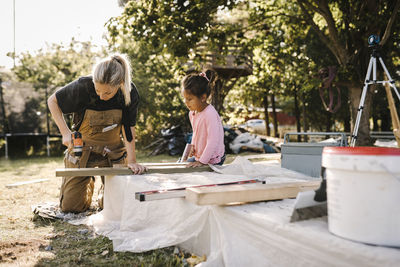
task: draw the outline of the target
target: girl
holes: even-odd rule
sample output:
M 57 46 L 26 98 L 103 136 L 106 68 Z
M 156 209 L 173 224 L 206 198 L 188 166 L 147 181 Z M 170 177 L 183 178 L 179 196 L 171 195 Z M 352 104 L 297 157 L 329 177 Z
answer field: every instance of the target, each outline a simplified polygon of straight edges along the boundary
M 92 76 L 82 77 L 57 91 L 48 98 L 48 105 L 52 116 L 62 135 L 63 144 L 67 146 L 64 161 L 66 168 L 105 167 L 110 167 L 114 164 L 126 164 L 136 174 L 142 174 L 147 168 L 136 163 L 135 144 L 135 129 L 137 109 L 139 96 L 130 76 L 131 71 L 127 60 L 122 55 L 115 55 L 98 63 L 95 67 Z M 94 177 L 64 177 L 62 182 L 60 196 L 60 207 L 63 212 L 82 212 L 87 210 L 90 206 L 94 188 Z M 73 123 L 72 130 L 81 132 L 84 143 L 81 156 L 75 155 L 71 142 L 71 132 L 64 119 L 63 114 L 73 113 Z M 102 208 L 102 197 L 99 202 Z M 121 131 L 123 136 L 124 143 L 121 138 Z
M 207 99 L 216 80 L 216 73 L 210 70 L 208 70 L 199 74 L 190 74 L 185 77 L 182 82 L 182 93 L 185 103 L 189 110 L 189 117 L 193 131 L 192 142 L 193 148 L 192 153 L 194 157 L 188 159 L 189 162 L 187 167 L 196 167 L 208 164 L 217 164 L 222 165 L 225 159 L 224 133 L 220 118 L 216 110 L 212 105 L 207 103 Z

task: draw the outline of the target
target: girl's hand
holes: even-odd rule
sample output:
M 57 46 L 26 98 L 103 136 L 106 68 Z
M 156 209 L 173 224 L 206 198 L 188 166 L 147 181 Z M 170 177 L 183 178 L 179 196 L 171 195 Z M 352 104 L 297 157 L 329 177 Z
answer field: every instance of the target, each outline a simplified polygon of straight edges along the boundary
M 186 166 L 187 168 L 191 168 L 200 167 L 205 165 L 207 164 L 204 164 L 198 161 L 194 161 L 196 162 L 189 162 Z
M 132 170 L 133 174 L 143 174 L 146 170 L 147 172 L 147 168 L 144 166 L 137 163 L 128 163 L 127 166 Z
M 190 151 L 188 155 L 188 158 L 193 157 L 195 154 L 194 146 L 192 144 L 190 150 Z

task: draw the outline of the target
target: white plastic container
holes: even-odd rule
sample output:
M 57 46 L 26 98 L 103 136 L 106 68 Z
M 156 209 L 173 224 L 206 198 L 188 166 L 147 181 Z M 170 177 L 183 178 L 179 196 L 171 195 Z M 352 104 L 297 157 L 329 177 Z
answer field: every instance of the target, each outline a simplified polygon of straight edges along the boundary
M 322 154 L 322 166 L 326 168 L 328 208 L 328 219 L 329 231 L 334 234 L 352 240 L 370 244 L 400 247 L 400 149 L 379 147 L 325 147 Z

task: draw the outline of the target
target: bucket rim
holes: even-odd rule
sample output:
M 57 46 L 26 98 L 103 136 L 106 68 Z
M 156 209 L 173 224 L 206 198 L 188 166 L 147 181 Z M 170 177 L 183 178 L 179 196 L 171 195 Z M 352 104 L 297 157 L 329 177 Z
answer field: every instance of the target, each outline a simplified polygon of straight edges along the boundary
M 400 148 L 380 147 L 324 147 L 322 154 L 348 155 L 364 155 L 385 156 L 400 156 Z

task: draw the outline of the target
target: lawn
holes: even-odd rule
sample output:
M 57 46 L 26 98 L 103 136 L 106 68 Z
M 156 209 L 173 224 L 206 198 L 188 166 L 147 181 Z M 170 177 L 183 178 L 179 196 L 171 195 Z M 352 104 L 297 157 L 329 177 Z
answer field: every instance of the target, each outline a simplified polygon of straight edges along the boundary
M 34 215 L 31 210 L 32 205 L 49 201 L 54 202 L 58 201 L 58 196 L 62 178 L 55 177 L 55 169 L 63 167 L 63 159 L 59 157 L 43 158 L 37 158 L 10 160 L 0 159 L 0 266 L 72 266 L 76 265 L 87 266 L 175 266 L 189 265 L 186 260 L 190 255 L 184 254 L 175 247 L 160 249 L 145 253 L 113 252 L 112 243 L 109 239 L 95 234 L 91 229 L 84 226 L 75 226 L 59 220 L 48 220 Z M 148 158 L 138 152 L 138 162 L 175 162 L 178 158 L 165 155 Z M 44 178 L 50 179 L 44 182 L 22 185 L 10 189 L 5 186 L 18 182 L 34 180 Z M 100 183 L 97 178 L 96 188 Z

